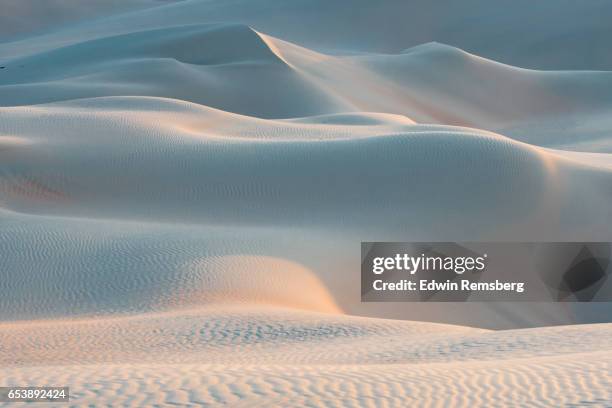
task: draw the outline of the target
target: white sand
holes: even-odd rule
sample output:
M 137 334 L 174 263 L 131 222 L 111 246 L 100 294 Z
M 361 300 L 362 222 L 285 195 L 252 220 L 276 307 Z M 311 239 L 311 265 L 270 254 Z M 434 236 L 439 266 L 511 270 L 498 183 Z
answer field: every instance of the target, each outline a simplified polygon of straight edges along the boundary
M 456 326 L 362 318 L 255 307 L 228 307 L 126 317 L 1 324 L 0 336 L 5 352 L 0 353 L 1 375 L 5 385 L 36 384 L 71 385 L 75 404 L 150 406 L 155 404 L 257 406 L 405 406 L 409 404 L 443 406 L 560 406 L 573 405 L 608 406 L 612 397 L 612 325 L 569 326 L 496 332 Z
M 531 20 L 494 12 L 500 4 L 471 0 L 462 7 L 390 2 L 374 7 L 363 2 L 363 15 L 346 16 L 346 7 L 334 2 L 221 1 L 48 1 L 44 7 L 34 1 L 8 1 L 0 16 L 0 135 L 0 385 L 71 385 L 75 406 L 229 405 L 234 406 L 610 406 L 612 402 L 612 326 L 610 320 L 609 304 L 462 303 L 400 304 L 359 302 L 359 242 L 373 240 L 539 241 L 612 240 L 612 119 L 612 75 L 607 39 L 610 28 L 595 18 L 612 10 L 606 3 L 559 1 L 555 13 L 529 3 Z M 488 25 L 466 29 L 488 14 Z

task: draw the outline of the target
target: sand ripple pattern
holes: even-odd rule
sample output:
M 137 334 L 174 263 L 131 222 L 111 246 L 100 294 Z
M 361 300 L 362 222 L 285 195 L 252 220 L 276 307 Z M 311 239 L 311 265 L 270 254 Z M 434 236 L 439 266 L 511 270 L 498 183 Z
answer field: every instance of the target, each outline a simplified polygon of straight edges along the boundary
M 612 241 L 612 54 L 610 50 L 612 3 L 604 0 L 539 2 L 528 0 L 403 1 L 249 0 L 0 0 L 0 385 L 70 385 L 73 395 L 70 406 L 389 407 L 431 406 L 448 407 L 612 407 L 612 326 L 610 322 L 610 304 L 447 303 L 381 304 L 359 302 L 360 241 Z

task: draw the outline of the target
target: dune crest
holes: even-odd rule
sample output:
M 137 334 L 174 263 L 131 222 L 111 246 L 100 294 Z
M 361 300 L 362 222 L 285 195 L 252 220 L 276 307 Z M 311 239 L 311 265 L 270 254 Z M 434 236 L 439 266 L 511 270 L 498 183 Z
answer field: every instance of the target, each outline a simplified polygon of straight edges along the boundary
M 361 241 L 612 242 L 612 58 L 609 50 L 611 2 L 604 0 L 413 1 L 241 0 L 3 0 L 0 13 L 0 386 L 70 385 L 73 406 L 441 406 L 612 406 L 612 327 L 609 303 L 454 302 L 361 302 Z

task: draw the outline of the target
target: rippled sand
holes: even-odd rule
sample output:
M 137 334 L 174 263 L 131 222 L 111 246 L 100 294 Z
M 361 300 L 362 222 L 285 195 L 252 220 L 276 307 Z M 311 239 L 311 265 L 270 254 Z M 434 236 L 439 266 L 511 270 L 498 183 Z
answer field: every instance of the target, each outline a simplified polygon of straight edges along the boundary
M 352 2 L 350 10 L 340 2 L 100 0 L 5 0 L 0 17 L 0 385 L 69 385 L 74 406 L 467 406 L 612 406 L 612 327 L 610 322 L 610 304 L 498 303 L 362 303 L 359 297 L 360 241 L 612 241 L 612 151 L 610 27 L 602 18 L 612 10 L 607 2 L 544 2 L 536 6 L 529 0 L 493 2 Z M 601 291 L 612 291 L 611 279 Z

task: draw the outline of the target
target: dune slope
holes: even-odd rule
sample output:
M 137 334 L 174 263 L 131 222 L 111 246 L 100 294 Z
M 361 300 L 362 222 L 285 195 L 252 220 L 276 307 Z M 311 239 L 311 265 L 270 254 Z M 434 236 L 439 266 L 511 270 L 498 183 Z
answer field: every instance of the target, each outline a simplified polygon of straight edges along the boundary
M 612 72 L 608 42 L 610 2 L 543 1 L 387 2 L 160 0 L 97 1 L 51 0 L 44 2 L 7 0 L 0 14 L 0 385 L 71 385 L 73 406 L 488 406 L 610 406 L 612 402 L 612 329 L 609 303 L 364 303 L 359 300 L 360 241 L 610 241 L 612 220 Z M 612 279 L 601 290 L 612 294 Z

